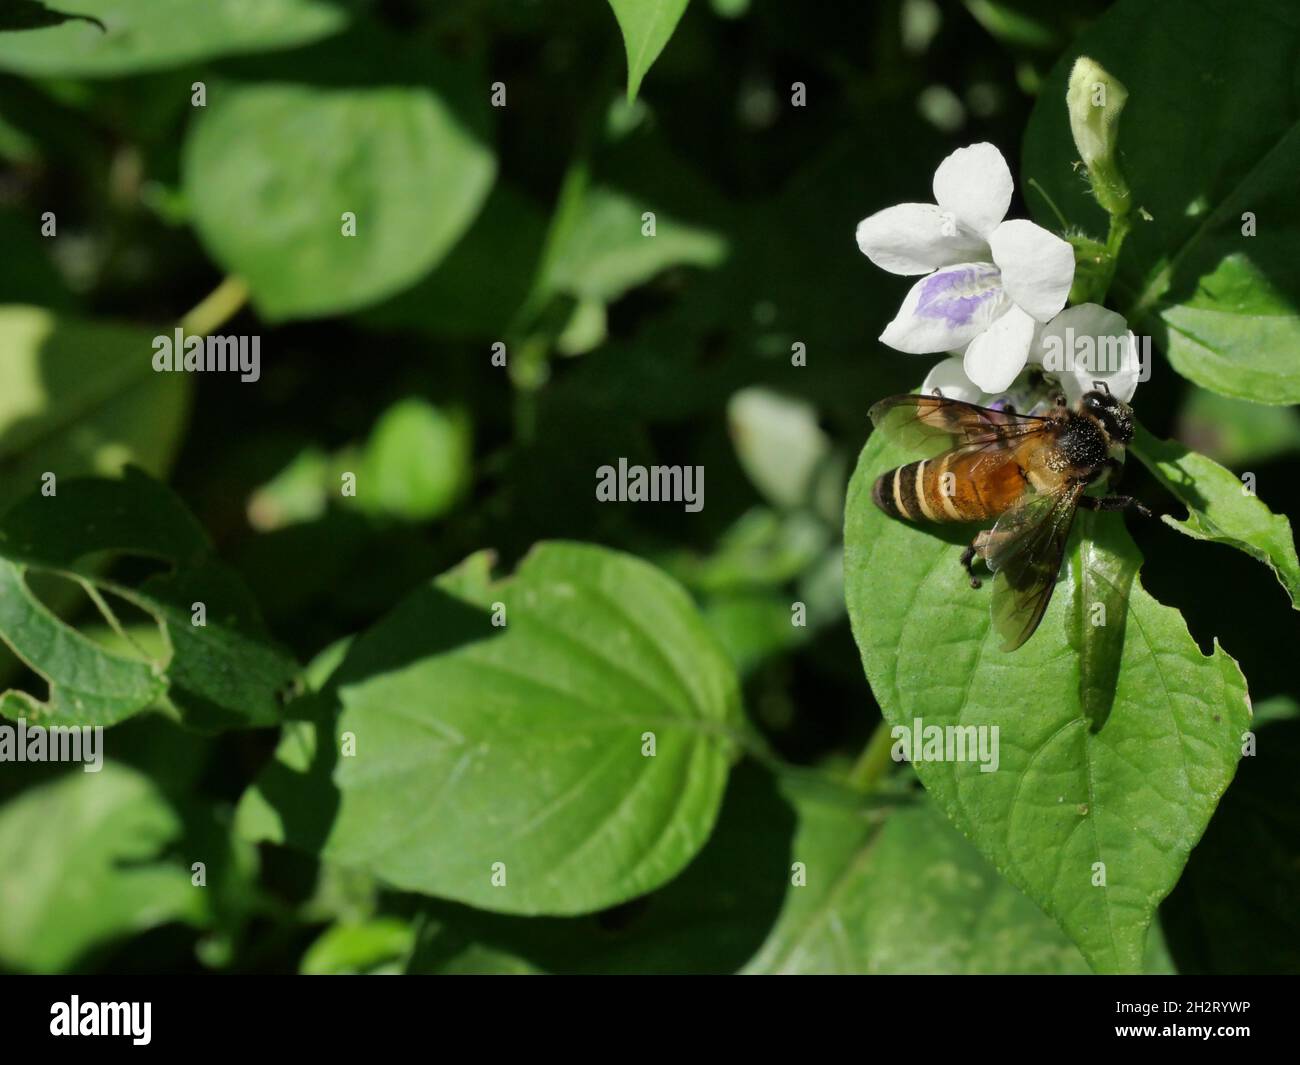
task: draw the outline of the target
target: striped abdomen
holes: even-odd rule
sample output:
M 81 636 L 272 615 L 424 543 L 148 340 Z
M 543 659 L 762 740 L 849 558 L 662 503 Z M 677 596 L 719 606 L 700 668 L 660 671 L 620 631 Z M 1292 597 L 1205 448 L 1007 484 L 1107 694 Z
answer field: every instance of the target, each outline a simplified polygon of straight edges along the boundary
M 990 463 L 988 454 L 945 454 L 933 459 L 910 463 L 881 475 L 875 482 L 872 494 L 874 502 L 888 515 L 914 521 L 951 522 L 978 522 L 998 516 L 1019 500 L 1026 490 L 1027 482 L 1020 466 L 1008 451 L 1003 462 Z

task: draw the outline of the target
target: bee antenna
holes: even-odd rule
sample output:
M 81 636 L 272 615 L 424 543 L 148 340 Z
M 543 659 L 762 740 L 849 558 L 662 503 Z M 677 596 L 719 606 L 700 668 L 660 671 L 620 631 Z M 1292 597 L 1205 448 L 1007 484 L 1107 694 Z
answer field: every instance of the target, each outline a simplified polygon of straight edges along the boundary
M 1107 383 L 1103 381 L 1094 381 L 1092 383 L 1095 390 L 1102 392 L 1108 395 L 1110 394 L 1109 387 Z

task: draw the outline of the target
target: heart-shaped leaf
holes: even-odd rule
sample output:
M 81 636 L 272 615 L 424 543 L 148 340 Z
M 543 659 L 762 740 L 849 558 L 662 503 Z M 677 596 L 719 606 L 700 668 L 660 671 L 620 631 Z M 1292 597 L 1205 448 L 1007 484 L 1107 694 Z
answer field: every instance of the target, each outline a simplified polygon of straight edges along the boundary
M 483 553 L 413 595 L 354 643 L 314 703 L 313 721 L 287 730 L 276 759 L 241 802 L 238 824 L 246 837 L 292 843 L 344 865 L 362 868 L 397 886 L 501 912 L 527 914 L 577 914 L 604 908 L 651 890 L 675 875 L 703 845 L 714 825 L 740 725 L 736 674 L 679 585 L 636 558 L 592 546 L 557 543 L 536 546 L 509 580 L 492 583 Z
M 183 180 L 201 240 L 215 259 L 247 282 L 257 309 L 270 320 L 328 315 L 364 307 L 411 285 L 438 263 L 470 225 L 487 195 L 495 175 L 494 155 L 483 141 L 486 117 L 481 107 L 469 122 L 430 89 L 413 87 L 339 89 L 281 84 L 213 85 L 208 106 L 191 131 L 183 148 Z
M 1220 649 L 1203 656 L 1176 611 L 1156 603 L 1134 579 L 1123 611 L 1116 617 L 1114 588 L 1137 563 L 1136 550 L 1115 514 L 1090 524 L 1092 542 L 1069 551 L 1069 564 L 1037 633 L 1015 653 L 1003 653 L 990 625 L 989 586 L 973 591 L 958 561 L 964 531 L 914 526 L 888 518 L 870 501 L 875 476 L 913 458 L 875 434 L 867 443 L 848 491 L 846 524 L 846 599 L 868 678 L 889 724 L 911 731 L 931 726 L 983 729 L 987 745 L 997 735 L 997 760 L 918 760 L 914 768 L 940 808 L 997 868 L 1059 922 L 1097 971 L 1138 971 L 1156 904 L 1171 890 L 1235 770 L 1250 715 L 1244 679 L 1234 661 Z

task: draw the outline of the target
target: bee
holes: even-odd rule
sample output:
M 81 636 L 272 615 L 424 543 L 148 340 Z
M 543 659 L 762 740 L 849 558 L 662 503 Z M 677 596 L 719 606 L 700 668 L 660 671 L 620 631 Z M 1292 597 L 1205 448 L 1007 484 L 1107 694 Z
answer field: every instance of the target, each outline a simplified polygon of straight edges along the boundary
M 934 450 L 937 441 L 949 445 L 941 454 L 887 471 L 874 482 L 872 499 L 889 516 L 914 521 L 973 523 L 996 519 L 991 529 L 980 531 L 959 558 L 974 589 L 982 586 L 973 565 L 980 558 L 995 575 L 992 614 L 1004 651 L 1015 651 L 1033 635 L 1050 601 L 1077 507 L 1106 511 L 1133 509 L 1147 517 L 1151 512 L 1132 496 L 1119 495 L 1089 496 L 1084 491 L 1102 476 L 1121 473 L 1123 448 L 1133 437 L 1133 410 L 1096 382 L 1072 410 L 1060 394 L 1045 415 L 1018 414 L 1013 408 L 986 408 L 934 395 L 898 395 L 877 402 L 869 412 L 873 423 L 888 438 L 912 450 Z

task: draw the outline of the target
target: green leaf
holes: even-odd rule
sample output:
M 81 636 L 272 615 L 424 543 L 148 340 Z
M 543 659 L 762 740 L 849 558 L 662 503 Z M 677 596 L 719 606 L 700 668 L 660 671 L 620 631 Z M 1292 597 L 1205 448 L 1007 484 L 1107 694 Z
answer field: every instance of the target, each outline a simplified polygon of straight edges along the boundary
M 1109 632 L 1095 644 L 1091 588 L 1109 589 L 1138 559 L 1117 514 L 1103 516 L 1094 545 L 1070 552 L 1071 562 L 1035 636 L 1011 655 L 1002 652 L 990 625 L 989 589 L 971 590 L 957 557 L 971 530 L 913 526 L 887 517 L 870 501 L 875 476 L 914 457 L 875 434 L 869 440 L 850 485 L 846 509 L 846 600 L 868 679 L 890 725 L 998 727 L 998 770 L 986 773 L 976 761 L 917 761 L 915 771 L 944 813 L 1006 877 L 1054 917 L 1098 971 L 1137 971 L 1155 907 L 1173 886 L 1234 773 L 1249 712 L 1245 682 L 1235 662 L 1219 648 L 1203 657 L 1177 611 L 1158 604 L 1134 579 L 1124 614 L 1107 607 L 1106 628 L 1122 626 L 1122 641 Z M 1114 691 L 1103 689 L 1107 655 L 1120 653 Z M 1079 572 L 1098 551 L 1117 556 L 1098 572 Z M 1106 887 L 1092 885 L 1100 870 L 1103 862 Z
M 373 429 L 359 463 L 357 504 L 367 511 L 413 521 L 428 521 L 445 513 L 453 507 L 468 485 L 472 452 L 471 433 L 466 416 L 460 411 L 444 412 L 424 400 L 412 397 L 398 402 L 383 413 Z
M 188 722 L 202 728 L 272 724 L 279 720 L 279 694 L 293 674 L 295 664 L 269 640 L 251 596 L 235 574 L 216 559 L 201 527 L 168 488 L 129 467 L 123 480 L 76 479 L 58 482 L 55 496 L 36 493 L 14 506 L 0 521 L 0 636 L 22 660 L 50 684 L 45 702 L 19 690 L 5 693 L 0 709 L 5 715 L 45 718 L 64 724 L 112 724 L 153 704 L 164 691 Z M 79 581 L 113 625 L 118 621 L 103 593 L 117 597 L 152 617 L 162 629 L 170 653 L 165 659 L 115 654 L 86 638 L 54 614 L 31 593 L 29 575 L 47 572 Z M 169 571 L 147 577 L 136 588 L 101 575 L 103 560 L 126 555 L 164 561 Z M 204 625 L 195 624 L 194 605 L 204 604 Z
M 360 308 L 407 288 L 435 266 L 466 231 L 484 202 L 495 176 L 495 158 L 483 141 L 486 114 L 479 108 L 468 122 L 439 95 L 420 87 L 340 89 L 277 84 L 211 86 L 208 107 L 192 128 L 183 148 L 183 177 L 198 233 L 207 250 L 226 270 L 246 280 L 258 311 L 271 320 L 323 316 Z M 347 212 L 355 216 L 355 236 L 344 236 Z
M 1050 8 L 1045 10 L 1031 0 L 964 0 L 964 6 L 989 34 L 1011 47 L 1036 50 L 1051 49 L 1059 45 L 1061 34 L 1054 21 L 1059 12 Z
M 874 974 L 1081 973 L 1089 970 L 1078 950 L 1022 893 L 1006 881 L 925 801 L 884 812 L 825 802 L 815 795 L 789 794 L 800 818 L 789 856 L 802 866 L 805 885 L 788 888 L 785 904 L 765 944 L 744 970 L 760 974 Z
M 747 677 L 767 658 L 800 645 L 808 639 L 810 628 L 793 624 L 792 605 L 788 594 L 755 591 L 723 594 L 713 597 L 704 604 L 704 617 L 711 631 L 726 651 L 742 677 Z
M 1191 388 L 1179 414 L 1177 437 L 1193 449 L 1226 466 L 1238 469 L 1300 453 L 1300 409 L 1293 407 L 1268 406 L 1230 398 L 1199 388 Z
M 1159 441 L 1139 425 L 1131 447 L 1135 455 L 1188 510 L 1188 517 L 1184 521 L 1165 514 L 1162 519 L 1172 527 L 1196 539 L 1226 544 L 1268 565 L 1290 595 L 1293 605 L 1300 608 L 1300 565 L 1289 520 L 1283 515 L 1275 514 L 1250 490 L 1251 486 L 1224 467 L 1174 441 Z
M 1300 125 L 1296 118 L 1295 54 L 1300 47 L 1300 15 L 1290 0 L 1253 0 L 1228 6 L 1210 0 L 1121 0 L 1074 42 L 1042 87 L 1026 135 L 1023 178 L 1040 182 L 1068 219 L 1099 236 L 1106 221 L 1072 166 L 1076 158 L 1064 103 L 1066 79 L 1077 54 L 1090 55 L 1126 85 L 1130 96 L 1119 128 L 1120 164 L 1137 205 L 1152 217 L 1135 218 L 1121 256 L 1113 296 L 1135 330 L 1153 333 L 1176 370 L 1201 386 L 1237 398 L 1275 404 L 1300 402 L 1300 367 L 1293 354 L 1300 346 L 1300 285 L 1292 262 L 1300 231 L 1294 177 L 1300 166 Z M 1056 224 L 1045 198 L 1030 191 L 1028 202 L 1044 224 Z M 1255 236 L 1247 235 L 1247 212 L 1254 218 Z
M 742 468 L 766 499 L 778 507 L 789 508 L 808 504 L 812 495 L 816 476 L 825 463 L 831 448 L 830 441 L 818 424 L 816 408 L 812 404 L 760 387 L 750 387 L 733 394 L 727 405 L 728 428 Z
M 248 838 L 290 843 L 341 864 L 363 868 L 396 886 L 512 914 L 575 914 L 609 906 L 651 890 L 675 875 L 703 845 L 714 823 L 741 722 L 736 676 L 682 589 L 652 567 L 630 556 L 582 544 L 537 545 L 510 579 L 492 583 L 487 555 L 479 554 L 415 594 L 353 643 L 304 725 L 287 731 L 276 759 L 241 801 L 237 824 Z M 645 733 L 655 733 L 656 754 L 644 757 Z
M 628 74 L 628 101 L 635 99 L 645 74 L 666 45 L 686 9 L 688 0 L 609 0 L 623 36 L 627 58 Z
M 762 943 L 781 905 L 789 877 L 789 849 L 794 819 L 771 774 L 749 761 L 741 761 L 728 778 L 724 803 L 708 842 L 679 876 L 648 896 L 604 912 L 568 918 L 519 917 L 487 913 L 458 904 L 430 903 L 423 914 L 431 919 L 410 964 L 410 972 L 528 972 L 623 974 L 723 974 L 737 971 Z
M 44 472 L 55 472 L 59 478 L 90 474 L 116 476 L 130 462 L 160 476 L 167 471 L 185 425 L 192 385 L 187 374 L 154 373 L 150 362 L 152 333 L 145 329 L 57 316 L 37 307 L 0 306 L 0 497 L 0 509 L 39 487 Z
M 527 296 L 536 270 L 536 260 L 545 237 L 546 223 L 540 208 L 504 181 L 498 181 L 473 225 L 430 275 L 389 301 L 362 313 L 365 323 L 385 329 L 417 329 L 436 336 L 483 341 L 503 339 L 503 323 L 509 323 Z
M 397 918 L 380 917 L 368 921 L 336 924 L 327 929 L 306 951 L 299 966 L 299 973 L 307 975 L 333 975 L 386 973 L 400 971 L 399 964 L 410 952 L 416 939 L 409 924 Z
M 0 38 L 0 69 L 41 77 L 110 77 L 181 66 L 220 56 L 288 48 L 314 41 L 341 30 L 348 20 L 339 6 L 327 0 L 258 0 L 254 6 L 240 0 L 74 0 L 75 15 L 46 11 L 47 22 L 36 22 L 41 4 L 20 0 L 21 7 L 0 17 L 0 28 L 26 28 L 11 24 L 12 17 L 46 28 Z
M 0 962 L 8 967 L 41 974 L 67 970 L 90 948 L 173 921 L 201 924 L 208 907 L 204 889 L 192 886 L 188 862 L 162 855 L 182 836 L 182 820 L 148 777 L 109 760 L 98 773 L 73 771 L 24 792 L 0 808 L 0 867 L 7 871 L 0 914 Z
M 806 511 L 779 513 L 764 507 L 755 507 L 747 511 L 722 533 L 713 552 L 704 558 L 684 550 L 664 557 L 663 564 L 680 580 L 693 590 L 706 593 L 723 593 L 785 584 L 806 571 L 826 550 L 833 531 L 825 523 Z
M 725 258 L 728 246 L 724 237 L 711 230 L 685 224 L 657 210 L 655 204 L 640 201 L 621 191 L 601 186 L 584 190 L 576 218 L 563 228 L 542 282 L 547 291 L 566 293 L 581 301 L 611 302 L 672 266 L 715 267 Z M 645 235 L 645 212 L 654 212 L 654 235 Z

